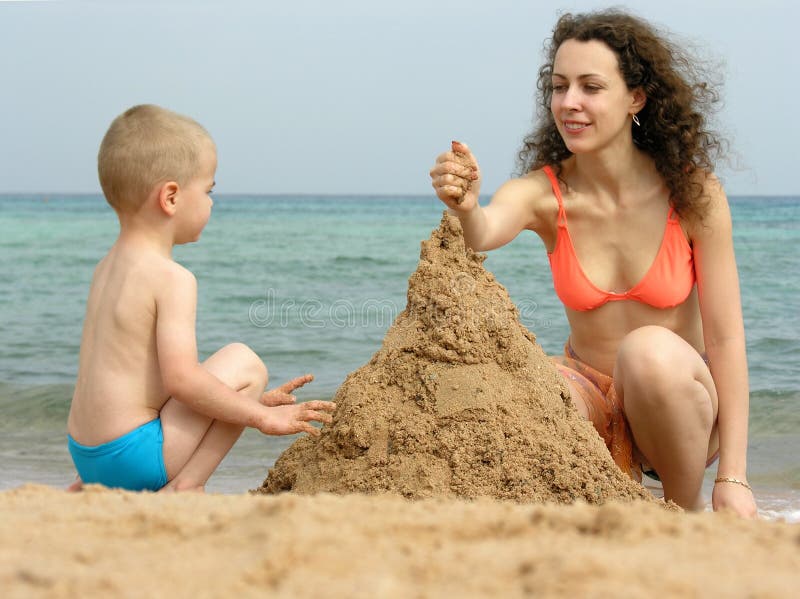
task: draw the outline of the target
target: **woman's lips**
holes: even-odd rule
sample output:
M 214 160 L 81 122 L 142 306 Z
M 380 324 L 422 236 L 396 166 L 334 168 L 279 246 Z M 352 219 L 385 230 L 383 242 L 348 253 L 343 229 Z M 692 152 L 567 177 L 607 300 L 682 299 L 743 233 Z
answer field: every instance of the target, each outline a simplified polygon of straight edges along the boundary
M 563 126 L 566 131 L 573 134 L 582 132 L 583 131 L 590 126 L 589 123 L 578 122 L 574 121 L 564 121 Z

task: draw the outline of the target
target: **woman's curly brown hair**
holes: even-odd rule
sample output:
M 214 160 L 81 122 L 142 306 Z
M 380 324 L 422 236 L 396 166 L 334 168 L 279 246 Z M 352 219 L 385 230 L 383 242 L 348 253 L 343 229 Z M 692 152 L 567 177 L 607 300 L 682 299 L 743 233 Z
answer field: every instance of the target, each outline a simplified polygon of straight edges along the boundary
M 617 56 L 621 73 L 629 90 L 641 86 L 647 97 L 646 106 L 637 114 L 642 126 L 633 126 L 633 138 L 636 145 L 652 157 L 671 194 L 671 203 L 681 216 L 702 218 L 705 210 L 703 174 L 713 172 L 715 162 L 724 152 L 724 143 L 717 134 L 709 130 L 707 121 L 719 101 L 719 95 L 704 75 L 702 64 L 692 59 L 678 46 L 668 41 L 645 21 L 615 9 L 582 14 L 564 14 L 558 20 L 547 48 L 547 62 L 539 69 L 537 106 L 540 125 L 525 138 L 517 159 L 522 173 L 526 173 L 552 164 L 560 174 L 560 163 L 571 155 L 557 129 L 550 107 L 553 90 L 551 76 L 556 53 L 564 41 L 572 39 L 580 41 L 598 40 L 606 44 Z

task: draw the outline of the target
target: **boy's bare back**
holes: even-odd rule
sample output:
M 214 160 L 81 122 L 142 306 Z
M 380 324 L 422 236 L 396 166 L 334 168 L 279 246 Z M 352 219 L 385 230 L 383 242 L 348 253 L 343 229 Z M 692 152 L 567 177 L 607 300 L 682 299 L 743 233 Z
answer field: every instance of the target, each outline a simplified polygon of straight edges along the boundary
M 163 385 L 158 359 L 156 331 L 157 317 L 156 292 L 169 287 L 171 278 L 194 278 L 188 271 L 170 259 L 131 240 L 119 239 L 96 268 L 90 288 L 80 354 L 78 376 L 68 426 L 69 433 L 79 442 L 89 445 L 103 444 L 156 417 L 169 397 Z M 185 310 L 193 315 L 196 307 L 192 305 L 185 305 Z

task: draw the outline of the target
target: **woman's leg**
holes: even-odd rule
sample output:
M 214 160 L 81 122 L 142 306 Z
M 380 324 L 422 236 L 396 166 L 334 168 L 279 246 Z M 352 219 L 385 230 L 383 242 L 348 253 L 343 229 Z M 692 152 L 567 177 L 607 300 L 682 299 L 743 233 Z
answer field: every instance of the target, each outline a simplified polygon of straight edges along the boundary
M 195 411 L 175 399 L 169 399 L 161 410 L 161 418 L 164 438 L 163 455 L 169 481 L 164 490 L 202 489 L 211 475 L 242 433 L 244 427 L 214 420 Z M 243 398 L 249 401 L 258 401 L 266 387 L 268 375 L 266 367 L 258 356 L 246 345 L 235 343 L 222 348 L 202 364 L 205 368 L 228 386 L 238 391 Z
M 647 326 L 635 330 L 626 336 L 619 347 L 614 375 L 614 383 L 639 452 L 657 472 L 663 484 L 665 496 L 686 509 L 701 509 L 705 506 L 700 492 L 707 461 L 717 450 L 718 444 L 716 425 L 718 408 L 717 396 L 714 383 L 707 365 L 691 345 L 668 329 L 656 326 Z

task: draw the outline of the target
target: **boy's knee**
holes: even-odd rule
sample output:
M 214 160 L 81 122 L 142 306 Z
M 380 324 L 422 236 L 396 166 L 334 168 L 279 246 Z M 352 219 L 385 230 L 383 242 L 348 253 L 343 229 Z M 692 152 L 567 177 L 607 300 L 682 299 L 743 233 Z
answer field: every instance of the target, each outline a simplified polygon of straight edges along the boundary
M 249 347 L 242 343 L 237 342 L 226 346 L 225 350 L 234 354 L 235 361 L 240 371 L 240 377 L 250 385 L 254 387 L 262 389 L 266 387 L 268 380 L 268 370 L 266 366 L 259 356 Z
M 254 369 L 254 379 L 253 381 L 255 386 L 263 390 L 268 384 L 269 375 L 267 367 L 263 361 L 259 358 L 253 365 Z

